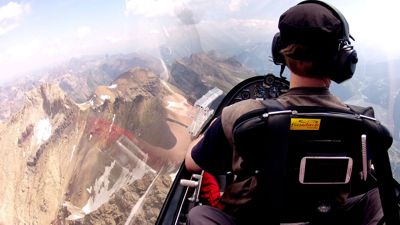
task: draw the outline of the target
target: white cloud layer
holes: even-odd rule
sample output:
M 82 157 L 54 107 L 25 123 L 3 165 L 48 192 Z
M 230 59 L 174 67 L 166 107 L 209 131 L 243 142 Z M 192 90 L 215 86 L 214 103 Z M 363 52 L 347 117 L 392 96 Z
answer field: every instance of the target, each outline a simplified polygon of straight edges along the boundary
M 276 21 L 261 19 L 230 19 L 227 23 L 228 26 L 231 27 L 237 27 L 237 28 L 241 27 L 254 28 L 254 31 L 261 30 L 272 30 L 277 29 L 277 25 Z
M 157 0 L 125 0 L 125 5 L 126 7 L 125 14 L 130 15 L 136 14 L 139 15 L 143 15 L 149 17 L 159 16 L 166 15 L 173 15 L 175 9 L 182 6 L 183 2 L 182 0 L 161 0 L 163 1 Z
M 0 7 L 0 35 L 6 34 L 17 27 L 21 18 L 22 17 L 30 11 L 30 5 L 28 4 L 21 4 L 14 2 L 10 2 L 6 5 Z
M 239 11 L 243 6 L 247 6 L 248 4 L 247 0 L 231 0 L 229 4 L 229 9 L 234 12 L 237 11 Z
M 87 26 L 82 26 L 78 28 L 77 31 L 77 37 L 81 39 L 82 39 L 88 36 L 88 35 L 91 31 L 91 28 Z

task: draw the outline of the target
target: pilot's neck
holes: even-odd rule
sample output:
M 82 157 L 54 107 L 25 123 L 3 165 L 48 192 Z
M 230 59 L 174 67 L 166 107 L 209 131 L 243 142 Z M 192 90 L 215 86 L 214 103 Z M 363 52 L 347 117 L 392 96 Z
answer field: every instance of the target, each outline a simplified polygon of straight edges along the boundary
M 331 80 L 328 78 L 317 78 L 301 76 L 294 73 L 291 74 L 290 83 L 290 88 L 309 87 L 320 87 L 329 88 L 330 86 Z

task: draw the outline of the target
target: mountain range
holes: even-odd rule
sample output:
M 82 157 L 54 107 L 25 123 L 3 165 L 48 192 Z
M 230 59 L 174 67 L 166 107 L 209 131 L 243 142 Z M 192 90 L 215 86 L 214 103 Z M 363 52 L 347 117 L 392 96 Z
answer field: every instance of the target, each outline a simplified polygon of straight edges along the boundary
M 0 142 L 2 154 L 0 161 L 0 188 L 5 191 L 0 194 L 0 223 L 11 224 L 25 223 L 40 224 L 121 224 L 127 221 L 138 221 L 142 224 L 154 224 L 172 182 L 172 175 L 179 167 L 191 138 L 187 130 L 192 120 L 190 113 L 192 106 L 187 98 L 196 98 L 206 93 L 212 83 L 227 90 L 240 80 L 254 73 L 235 60 L 220 58 L 215 55 L 202 53 L 175 62 L 167 67 L 173 68 L 167 77 L 163 77 L 164 68 L 160 62 L 150 57 L 139 58 L 128 56 L 91 57 L 72 60 L 67 64 L 54 68 L 38 77 L 39 81 L 20 79 L 16 85 L 2 88 L 3 104 L 11 103 L 13 95 L 18 98 L 14 109 L 3 115 L 4 120 L 0 125 Z M 200 92 L 193 92 L 195 85 L 204 85 Z M 184 84 L 190 84 L 193 90 L 187 88 Z M 199 83 L 191 83 L 197 77 Z M 192 75 L 184 71 L 193 71 Z M 183 71 L 176 70 L 179 66 Z
M 2 153 L 0 180 L 0 188 L 7 191 L 0 194 L 2 205 L 0 221 L 9 224 L 28 223 L 45 224 L 66 224 L 72 218 L 80 218 L 80 221 L 93 220 L 96 211 L 106 202 L 114 207 L 122 207 L 125 211 L 116 217 L 126 220 L 132 208 L 123 206 L 135 206 L 143 194 L 152 195 L 152 190 L 163 193 L 161 197 L 166 195 L 171 181 L 168 171 L 177 169 L 184 153 L 181 145 L 189 142 L 189 134 L 185 135 L 185 130 L 190 121 L 187 116 L 177 115 L 167 107 L 169 102 L 176 98 L 184 99 L 174 92 L 150 70 L 136 67 L 122 74 L 108 86 L 98 86 L 88 101 L 78 104 L 73 100 L 56 84 L 44 83 L 26 94 L 26 100 L 21 109 L 11 116 L 8 121 L 0 126 Z M 119 195 L 128 194 L 133 197 L 125 203 L 116 203 Z M 143 202 L 139 204 L 162 204 L 162 199 L 149 203 Z M 154 210 L 153 221 L 157 216 L 158 211 Z M 151 206 L 158 210 L 162 207 Z M 178 136 L 181 143 L 177 144 Z M 101 188 L 102 184 L 109 184 Z
M 0 112 L 0 122 L 10 117 L 12 114 L 20 109 L 24 101 L 24 93 L 28 92 L 43 83 L 51 83 L 56 84 L 69 95 L 72 100 L 76 102 L 82 102 L 87 100 L 93 93 L 97 86 L 110 83 L 121 74 L 132 68 L 137 67 L 148 68 L 158 74 L 163 71 L 162 64 L 157 58 L 144 54 L 131 53 L 133 54 L 103 55 L 105 56 L 87 56 L 79 58 L 73 58 L 68 62 L 35 72 L 19 78 L 9 85 L 0 87 L 0 105 L 2 105 Z
M 0 141 L 2 156 L 0 160 L 0 189 L 5 191 L 0 193 L 0 224 L 124 224 L 129 221 L 133 224 L 154 224 L 160 209 L 172 183 L 174 174 L 181 163 L 191 138 L 187 130 L 193 119 L 191 114 L 193 103 L 212 88 L 217 87 L 226 93 L 236 84 L 246 78 L 261 74 L 255 69 L 248 69 L 250 65 L 262 60 L 258 57 L 252 58 L 250 53 L 259 48 L 250 48 L 238 55 L 226 57 L 214 52 L 192 54 L 184 58 L 163 60 L 147 55 L 136 54 L 75 58 L 64 64 L 45 71 L 33 77 L 20 78 L 14 85 L 0 88 L 1 106 Z M 372 87 L 368 82 L 373 78 L 367 74 L 363 79 L 355 78 L 356 82 L 334 87 L 341 98 L 351 103 L 372 104 L 384 123 L 389 123 L 391 113 L 385 112 L 386 107 L 392 100 L 386 100 L 385 88 L 378 88 L 386 82 L 376 82 Z M 396 140 L 390 152 L 396 177 L 400 178 L 400 144 Z M 398 114 L 398 102 L 394 108 L 393 116 Z

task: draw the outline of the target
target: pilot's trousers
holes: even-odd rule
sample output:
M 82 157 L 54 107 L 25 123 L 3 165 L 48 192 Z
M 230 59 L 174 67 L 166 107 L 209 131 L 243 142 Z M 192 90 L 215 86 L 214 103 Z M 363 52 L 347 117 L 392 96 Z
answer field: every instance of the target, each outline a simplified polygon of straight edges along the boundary
M 378 188 L 376 188 L 371 190 L 364 194 L 353 197 L 348 199 L 344 205 L 338 208 L 336 213 L 334 212 L 333 218 L 334 224 L 338 224 L 343 225 L 345 224 L 354 225 L 358 224 L 363 225 L 374 225 L 379 224 L 383 217 L 383 212 L 381 204 L 379 192 Z
M 339 207 L 327 218 L 317 221 L 312 222 L 309 224 L 338 225 L 377 225 L 383 219 L 383 213 L 380 201 L 379 190 L 375 188 L 364 194 L 350 198 L 346 202 L 346 203 Z M 235 218 L 216 208 L 205 205 L 197 206 L 190 210 L 188 217 L 188 225 L 235 225 Z M 258 224 L 268 224 L 268 211 L 265 214 Z M 252 218 L 256 215 L 249 215 L 248 218 Z
M 228 214 L 225 213 L 221 210 L 217 208 L 207 205 L 201 205 L 193 208 L 189 211 L 187 225 L 235 225 L 234 218 Z

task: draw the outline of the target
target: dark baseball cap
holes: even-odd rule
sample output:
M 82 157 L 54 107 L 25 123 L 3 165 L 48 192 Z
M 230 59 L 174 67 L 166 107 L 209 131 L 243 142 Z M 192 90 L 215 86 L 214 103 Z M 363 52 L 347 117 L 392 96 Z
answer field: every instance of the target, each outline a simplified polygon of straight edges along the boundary
M 290 44 L 301 44 L 312 47 L 325 46 L 332 44 L 337 46 L 337 40 L 342 38 L 343 34 L 341 20 L 335 16 L 331 10 L 320 4 L 314 3 L 305 3 L 303 4 L 299 4 L 290 8 L 280 16 L 278 27 L 279 27 L 281 39 L 283 46 L 286 46 Z

